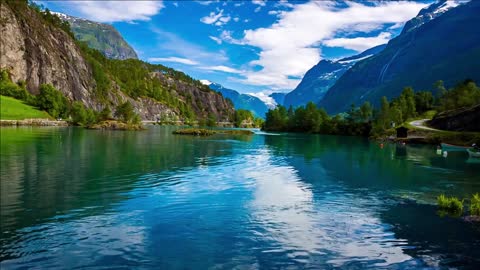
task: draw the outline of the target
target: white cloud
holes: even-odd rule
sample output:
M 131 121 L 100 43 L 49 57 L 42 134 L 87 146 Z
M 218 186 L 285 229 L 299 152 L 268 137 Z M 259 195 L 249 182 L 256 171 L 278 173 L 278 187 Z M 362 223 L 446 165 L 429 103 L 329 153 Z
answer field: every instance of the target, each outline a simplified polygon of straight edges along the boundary
M 254 12 L 259 12 L 263 6 L 264 7 L 266 4 L 266 0 L 252 0 L 252 4 L 257 5 L 259 6 L 255 8 Z
M 387 32 L 384 32 L 375 37 L 367 37 L 345 38 L 338 38 L 326 40 L 322 43 L 329 47 L 341 47 L 354 50 L 358 52 L 364 51 L 375 46 L 387 43 L 391 39 L 391 34 Z
M 291 11 L 285 11 L 280 14 L 278 21 L 269 27 L 244 31 L 243 43 L 260 49 L 259 59 L 251 62 L 250 65 L 255 66 L 257 71 L 247 71 L 242 74 L 246 77 L 241 82 L 252 85 L 266 86 L 272 89 L 292 89 L 297 85 L 301 76 L 320 60 L 321 52 L 319 48 L 325 40 L 330 40 L 330 44 L 337 42 L 346 46 L 358 48 L 359 44 L 353 45 L 358 40 L 342 40 L 340 34 L 344 35 L 362 32 L 367 34 L 378 27 L 388 23 L 402 23 L 414 17 L 426 4 L 406 1 L 402 2 L 393 1 L 377 2 L 373 5 L 368 5 L 361 3 L 347 2 L 347 7 L 339 8 L 336 2 L 318 1 L 312 1 L 307 3 L 295 5 Z M 387 38 L 384 33 L 383 36 L 367 39 L 372 44 L 382 41 Z
M 220 10 L 216 9 L 218 13 L 212 11 L 209 15 L 201 18 L 200 21 L 206 24 L 213 24 L 217 26 L 221 26 L 227 23 L 231 20 L 231 17 L 229 15 L 223 16 L 223 14 L 224 10 Z
M 239 7 L 244 5 L 244 2 L 238 2 L 234 4 L 235 7 Z
M 164 6 L 162 1 L 122 1 L 121 4 L 117 1 L 65 1 L 60 4 L 67 6 L 69 10 L 74 11 L 75 15 L 80 17 L 99 22 L 118 22 L 123 21 L 127 22 L 140 21 L 148 21 L 153 16 L 159 13 L 159 12 Z
M 199 63 L 193 60 L 192 60 L 185 58 L 173 57 L 159 58 L 152 57 L 154 58 L 148 58 L 148 61 L 151 62 L 170 62 L 179 63 L 187 65 L 198 65 Z
M 178 7 L 180 5 L 176 2 L 171 3 L 176 7 Z
M 155 27 L 151 27 L 150 29 L 156 36 L 157 42 L 157 47 L 159 51 L 162 51 L 163 55 L 176 55 L 182 58 L 189 59 L 202 63 L 212 64 L 213 65 L 222 64 L 228 62 L 228 58 L 225 52 L 220 50 L 221 51 L 211 52 L 200 46 L 192 43 L 180 37 L 175 34 L 170 32 L 164 31 Z
M 266 4 L 266 0 L 252 0 L 252 2 L 254 5 L 265 6 Z
M 229 67 L 222 65 L 219 65 L 215 66 L 206 66 L 200 67 L 200 69 L 212 71 L 219 71 L 229 73 L 241 73 L 241 71 L 240 70 Z
M 236 17 L 232 19 L 236 22 L 237 22 L 241 19 L 238 17 Z
M 223 14 L 223 10 L 221 10 L 217 13 L 213 12 L 210 12 L 209 16 L 202 17 L 200 20 L 202 22 L 206 24 L 212 24 L 214 23 L 221 18 Z
M 213 3 L 215 3 L 215 1 L 208 1 L 200 0 L 198 1 L 194 1 L 197 2 L 199 4 L 207 6 Z
M 216 43 L 220 45 L 221 43 L 222 45 L 222 39 L 218 38 L 219 37 L 209 36 L 209 38 L 216 42 Z

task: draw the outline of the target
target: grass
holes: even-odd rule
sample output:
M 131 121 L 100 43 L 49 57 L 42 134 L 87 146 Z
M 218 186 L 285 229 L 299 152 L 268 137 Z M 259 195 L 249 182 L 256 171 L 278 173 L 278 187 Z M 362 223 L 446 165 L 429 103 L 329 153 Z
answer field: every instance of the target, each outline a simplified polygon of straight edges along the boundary
M 473 195 L 471 199 L 470 210 L 470 214 L 473 216 L 480 216 L 480 194 L 478 193 L 477 193 Z
M 51 119 L 52 117 L 47 113 L 43 111 L 38 110 L 35 108 L 26 104 L 19 100 L 9 97 L 4 96 L 0 96 L 0 120 L 20 120 L 34 118 L 38 118 Z
M 182 135 L 189 135 L 204 136 L 208 136 L 216 134 L 216 132 L 212 130 L 204 129 L 190 128 L 188 128 L 186 129 L 175 130 L 173 133 L 173 134 Z
M 451 214 L 461 215 L 463 211 L 463 199 L 461 202 L 458 198 L 454 197 L 448 197 L 443 194 L 442 194 L 437 197 L 437 204 L 440 209 L 440 210 L 445 211 Z
M 217 134 L 234 135 L 250 135 L 254 134 L 252 131 L 248 130 L 213 130 L 197 128 L 189 128 L 185 129 L 180 129 L 173 132 L 173 134 L 182 135 L 188 135 L 205 136 L 209 136 Z

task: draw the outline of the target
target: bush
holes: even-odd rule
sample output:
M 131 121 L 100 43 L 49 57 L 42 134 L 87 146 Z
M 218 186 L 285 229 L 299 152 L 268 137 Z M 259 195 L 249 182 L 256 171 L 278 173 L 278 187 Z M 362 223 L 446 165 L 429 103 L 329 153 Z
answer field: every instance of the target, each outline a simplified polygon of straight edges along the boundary
M 115 116 L 121 119 L 123 122 L 128 123 L 134 123 L 136 124 L 140 122 L 140 118 L 134 111 L 134 109 L 130 102 L 126 101 L 126 102 L 121 104 L 117 106 L 115 113 Z
M 36 100 L 34 96 L 29 93 L 26 89 L 26 84 L 23 80 L 16 84 L 11 81 L 9 73 L 5 70 L 0 70 L 0 95 L 9 96 L 18 99 L 22 100 L 31 105 L 35 105 Z
M 68 104 L 67 100 L 60 91 L 56 89 L 51 85 L 45 84 L 40 85 L 40 93 L 37 99 L 37 105 L 40 109 L 48 112 L 52 117 L 56 118 L 60 117 L 65 118 L 67 115 L 68 108 Z
M 449 213 L 456 214 L 460 215 L 463 211 L 463 199 L 461 202 L 458 198 L 454 197 L 448 197 L 443 194 L 442 194 L 437 197 L 437 204 L 440 209 Z
M 477 193 L 473 195 L 471 199 L 470 210 L 470 214 L 473 215 L 480 216 L 480 194 L 478 193 Z
M 83 125 L 87 124 L 87 113 L 84 106 L 81 102 L 75 101 L 72 105 L 71 112 L 70 114 L 72 119 L 72 123 L 75 125 Z

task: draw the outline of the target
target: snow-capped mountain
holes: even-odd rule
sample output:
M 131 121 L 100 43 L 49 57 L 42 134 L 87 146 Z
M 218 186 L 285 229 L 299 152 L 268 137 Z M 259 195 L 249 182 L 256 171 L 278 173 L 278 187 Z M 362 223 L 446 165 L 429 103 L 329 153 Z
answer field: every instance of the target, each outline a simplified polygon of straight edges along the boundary
M 291 106 L 295 107 L 304 105 L 311 101 L 316 102 L 320 101 L 325 94 L 334 83 L 349 69 L 357 62 L 368 58 L 384 49 L 386 45 L 380 45 L 367 50 L 357 55 L 341 59 L 336 61 L 326 60 L 322 60 L 308 71 L 307 72 L 298 86 L 291 92 L 286 95 L 284 101 L 283 105 L 287 107 Z
M 433 84 L 439 80 L 443 80 L 446 87 L 450 87 L 468 78 L 480 82 L 480 32 L 478 28 L 480 24 L 480 1 L 460 2 L 441 1 L 433 4 L 419 12 L 418 16 L 407 22 L 401 34 L 389 41 L 385 49 L 373 56 L 360 61 L 341 76 L 329 90 L 320 102 L 319 106 L 323 107 L 330 113 L 337 113 L 347 111 L 351 104 L 362 105 L 366 100 L 377 106 L 382 96 L 389 98 L 398 96 L 405 86 L 411 86 L 415 91 L 435 90 Z

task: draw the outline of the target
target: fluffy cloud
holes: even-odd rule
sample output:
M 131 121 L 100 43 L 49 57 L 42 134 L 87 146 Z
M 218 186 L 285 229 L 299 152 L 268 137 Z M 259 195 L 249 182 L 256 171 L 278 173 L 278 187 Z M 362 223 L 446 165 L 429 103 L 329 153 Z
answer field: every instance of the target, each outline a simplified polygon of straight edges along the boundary
M 148 21 L 153 16 L 159 13 L 160 10 L 164 7 L 162 1 L 122 1 L 121 4 L 117 1 L 66 1 L 61 4 L 66 6 L 80 17 L 99 22 L 118 22 L 123 21 L 127 22 L 140 21 Z
M 158 58 L 149 58 L 148 61 L 151 62 L 170 62 L 179 63 L 187 65 L 198 65 L 198 62 L 186 58 L 172 57 L 160 58 L 156 57 Z
M 361 52 L 368 49 L 378 45 L 387 43 L 391 39 L 391 34 L 387 32 L 384 32 L 375 37 L 367 37 L 345 38 L 338 38 L 326 40 L 322 43 L 325 45 L 331 47 L 341 47 L 354 50 L 358 52 Z
M 361 49 L 359 43 L 362 39 L 347 39 L 337 35 L 342 35 L 368 33 L 386 24 L 397 23 L 402 23 L 414 17 L 418 11 L 428 5 L 423 3 L 390 1 L 380 2 L 370 5 L 360 3 L 348 2 L 346 7 L 340 9 L 335 2 L 319 1 L 312 1 L 308 3 L 295 5 L 291 11 L 286 11 L 281 13 L 277 22 L 267 28 L 261 28 L 244 31 L 242 43 L 260 48 L 259 59 L 249 63 L 260 71 L 244 72 L 245 78 L 242 82 L 248 84 L 262 86 L 267 86 L 272 89 L 292 89 L 297 85 L 301 76 L 320 60 L 321 52 L 319 48 L 327 39 L 329 46 L 343 46 L 347 48 Z M 365 38 L 362 40 L 374 44 L 384 43 L 388 38 L 385 33 L 377 37 Z

